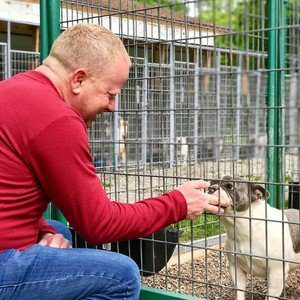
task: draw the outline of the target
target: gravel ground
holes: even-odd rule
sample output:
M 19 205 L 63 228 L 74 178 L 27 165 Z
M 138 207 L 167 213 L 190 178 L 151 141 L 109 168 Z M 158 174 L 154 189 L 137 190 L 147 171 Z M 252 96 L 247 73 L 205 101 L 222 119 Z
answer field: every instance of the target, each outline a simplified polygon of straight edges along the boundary
M 226 299 L 234 300 L 234 295 L 233 284 L 229 272 L 226 256 L 224 253 L 217 251 L 207 251 L 207 255 L 201 257 L 193 260 L 193 265 L 190 261 L 180 265 L 179 269 L 177 264 L 164 269 L 157 275 L 150 277 L 142 277 L 142 283 L 152 287 L 166 289 L 173 292 L 178 292 L 200 298 L 207 295 L 208 299 Z M 285 296 L 283 292 L 280 299 L 296 300 L 300 299 L 300 268 L 291 271 L 285 283 Z M 246 299 L 260 300 L 265 299 L 264 294 L 264 289 L 266 289 L 266 280 L 253 275 L 252 284 L 253 293 L 250 293 L 251 289 L 251 279 L 248 275 L 248 281 Z
M 265 160 L 260 157 L 247 160 L 214 162 L 208 161 L 193 165 L 187 164 L 178 164 L 171 168 L 163 165 L 153 166 L 149 169 L 126 168 L 125 170 L 121 168 L 117 172 L 108 170 L 99 174 L 103 184 L 108 194 L 111 198 L 121 202 L 135 202 L 140 199 L 144 199 L 151 196 L 158 195 L 173 188 L 188 178 L 218 178 L 224 174 L 230 174 L 243 175 L 253 180 L 264 181 L 265 171 Z M 220 251 L 208 251 L 206 255 L 188 262 L 182 263 L 178 269 L 178 265 L 173 265 L 151 277 L 143 277 L 143 284 L 154 287 L 165 289 L 169 291 L 177 292 L 202 298 L 207 295 L 208 299 L 234 299 L 234 291 L 227 264 L 225 254 L 220 254 Z M 300 269 L 291 272 L 285 284 L 285 296 L 280 299 L 300 300 Z M 250 291 L 252 286 L 253 293 L 247 293 L 246 298 L 255 300 L 264 299 L 264 290 L 266 287 L 266 280 L 256 277 L 252 277 L 252 284 L 249 276 L 247 290 Z M 292 174 L 292 172 L 298 164 L 298 159 L 297 155 L 286 155 L 286 170 Z M 285 191 L 287 197 L 288 189 L 286 186 Z M 290 178 L 296 181 L 299 178 Z

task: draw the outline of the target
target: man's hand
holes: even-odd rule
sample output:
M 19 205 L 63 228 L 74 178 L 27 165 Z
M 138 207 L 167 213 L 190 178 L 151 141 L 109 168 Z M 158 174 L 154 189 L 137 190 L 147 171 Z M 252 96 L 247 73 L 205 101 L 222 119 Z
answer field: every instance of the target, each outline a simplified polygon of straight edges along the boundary
M 193 181 L 189 181 L 184 183 L 175 189 L 180 191 L 186 199 L 187 205 L 187 214 L 186 219 L 193 221 L 195 220 L 205 211 L 209 212 L 213 214 L 223 213 L 225 208 L 230 205 L 230 200 L 226 193 L 222 193 L 219 195 L 217 191 L 212 195 L 204 192 L 204 189 L 207 189 L 210 185 L 210 183 L 202 180 L 197 180 Z
M 70 245 L 68 240 L 64 238 L 65 237 L 61 234 L 56 234 L 46 233 L 41 239 L 38 244 L 42 245 L 43 246 L 47 246 L 57 248 L 72 248 L 72 246 Z

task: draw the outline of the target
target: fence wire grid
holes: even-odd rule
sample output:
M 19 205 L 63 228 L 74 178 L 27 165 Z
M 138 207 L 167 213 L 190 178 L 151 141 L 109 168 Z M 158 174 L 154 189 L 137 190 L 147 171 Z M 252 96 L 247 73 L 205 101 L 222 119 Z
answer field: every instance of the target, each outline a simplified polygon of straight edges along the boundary
M 13 76 L 19 73 L 36 68 L 40 65 L 40 53 L 36 52 L 13 50 L 9 48 L 7 43 L 0 43 L 0 81 L 4 80 Z
M 219 216 L 204 215 L 194 222 L 183 221 L 173 226 L 173 230 L 180 235 L 179 242 L 164 241 L 167 235 L 150 237 L 142 242 L 129 242 L 125 245 L 106 245 L 107 249 L 121 250 L 132 256 L 139 257 L 144 284 L 197 297 L 206 297 L 210 299 L 233 299 L 236 293 L 241 294 L 245 289 L 247 299 L 264 299 L 265 295 L 274 296 L 274 278 L 270 277 L 271 265 L 278 260 L 281 266 L 275 284 L 283 288 L 277 299 L 299 299 L 299 272 L 293 271 L 287 276 L 291 263 L 299 264 L 300 260 L 288 256 L 287 226 L 295 225 L 299 235 L 299 215 L 292 223 L 284 218 L 283 208 L 299 208 L 300 138 L 299 130 L 300 86 L 300 0 L 279 1 L 251 0 L 161 1 L 62 1 L 61 3 L 61 28 L 65 29 L 77 23 L 90 23 L 102 25 L 110 29 L 121 38 L 131 58 L 130 78 L 117 99 L 117 111 L 113 114 L 102 114 L 94 123 L 90 131 L 90 147 L 96 169 L 110 197 L 116 201 L 133 202 L 168 191 L 188 179 L 221 179 L 224 174 L 231 174 L 233 178 L 233 187 L 241 183 L 260 183 L 264 187 L 280 185 L 283 191 L 281 199 L 276 199 L 281 209 L 281 218 L 276 220 L 266 213 L 256 216 L 253 208 L 244 218 L 237 213 L 232 217 L 236 225 L 243 220 L 247 224 L 249 240 L 246 253 L 238 247 L 239 227 L 234 228 L 234 248 L 224 247 L 228 234 Z M 268 115 L 275 110 L 282 112 L 283 126 L 277 146 L 269 139 Z M 273 148 L 281 148 L 283 159 L 279 182 L 270 182 L 268 172 L 277 166 L 269 164 L 268 157 Z M 281 88 L 284 105 L 268 103 L 270 73 L 284 80 L 275 82 Z M 269 41 L 272 32 L 286 38 L 274 42 L 283 55 L 274 69 L 267 62 L 271 52 Z M 164 264 L 168 260 L 167 249 L 177 247 L 166 268 L 155 274 L 157 250 L 162 243 Z M 239 268 L 230 266 L 236 266 L 239 260 L 251 261 L 247 285 L 241 285 L 237 281 L 241 276 Z M 275 229 L 280 237 L 278 246 L 280 255 L 273 253 L 274 244 L 268 240 L 272 233 Z M 256 275 L 256 260 L 266 265 L 265 279 L 259 279 Z M 275 27 L 269 27 L 273 4 L 277 10 L 275 15 L 284 17 Z M 265 227 L 262 240 L 256 241 L 255 225 Z M 263 256 L 255 252 L 257 242 L 266 248 Z M 264 211 L 269 212 L 265 201 Z M 145 254 L 145 249 L 152 250 Z

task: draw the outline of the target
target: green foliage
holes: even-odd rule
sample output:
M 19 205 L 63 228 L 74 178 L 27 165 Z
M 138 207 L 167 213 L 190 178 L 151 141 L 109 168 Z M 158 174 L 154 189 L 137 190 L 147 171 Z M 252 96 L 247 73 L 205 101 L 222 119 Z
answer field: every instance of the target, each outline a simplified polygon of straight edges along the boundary
M 111 183 L 105 182 L 102 183 L 104 189 L 109 188 L 111 187 Z
M 285 172 L 284 175 L 284 182 L 288 184 L 291 182 L 292 182 L 292 176 L 290 172 Z
M 180 240 L 182 242 L 187 242 L 193 240 L 201 239 L 202 238 L 209 237 L 225 233 L 225 231 L 222 225 L 221 225 L 218 217 L 213 215 L 205 214 L 200 216 L 197 220 L 193 222 L 187 221 L 182 221 L 177 225 L 182 232 Z
M 211 1 L 199 2 L 204 7 L 199 9 L 200 13 L 200 18 L 203 22 L 212 23 L 218 27 L 224 27 L 224 30 L 230 33 L 216 38 L 216 44 L 220 47 L 242 50 L 246 49 L 256 51 L 262 51 L 265 46 L 264 32 L 260 30 L 266 27 L 266 20 L 264 17 L 266 10 L 266 5 L 267 1 L 257 0 L 250 0 L 246 1 L 242 0 L 214 0 L 216 1 Z
M 254 51 L 262 51 L 266 48 L 266 44 L 268 32 L 263 30 L 268 26 L 267 22 L 268 10 L 267 0 L 205 0 L 199 1 L 195 17 L 200 19 L 202 23 L 214 24 L 217 28 L 224 28 L 224 34 L 220 35 L 217 34 L 215 40 L 216 46 L 234 49 L 244 50 L 246 49 Z M 189 8 L 189 1 L 173 0 L 138 0 L 138 2 L 153 6 L 162 7 L 179 13 L 186 14 Z M 286 2 L 286 15 L 287 23 L 291 23 L 300 13 L 300 9 L 297 0 L 290 0 Z
M 252 175 L 251 178 L 251 180 L 257 182 L 261 182 L 263 179 L 263 177 L 259 175 Z
M 225 34 L 223 35 L 216 36 L 215 40 L 216 46 L 237 49 L 246 49 L 260 51 L 264 48 L 265 39 L 264 36 L 264 32 L 258 32 L 258 30 L 266 27 L 264 15 L 266 11 L 266 0 L 208 0 L 204 1 L 198 1 L 198 5 L 195 17 L 200 19 L 203 24 L 207 23 L 212 24 L 219 28 L 223 28 Z M 189 9 L 188 1 L 174 0 L 138 0 L 138 2 L 160 7 L 160 6 L 178 13 L 186 14 Z M 251 31 L 249 33 L 243 34 L 248 31 Z M 192 11 L 190 15 L 193 15 Z

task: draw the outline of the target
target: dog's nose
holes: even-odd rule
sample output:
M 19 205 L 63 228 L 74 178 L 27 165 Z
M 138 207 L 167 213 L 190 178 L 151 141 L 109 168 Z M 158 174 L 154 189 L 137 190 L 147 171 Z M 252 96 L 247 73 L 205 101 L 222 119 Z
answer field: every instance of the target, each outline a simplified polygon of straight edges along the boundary
M 219 189 L 218 188 L 218 187 L 214 185 L 209 187 L 208 186 L 207 192 L 208 194 L 212 194 Z

